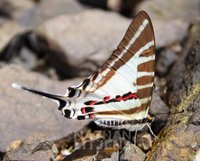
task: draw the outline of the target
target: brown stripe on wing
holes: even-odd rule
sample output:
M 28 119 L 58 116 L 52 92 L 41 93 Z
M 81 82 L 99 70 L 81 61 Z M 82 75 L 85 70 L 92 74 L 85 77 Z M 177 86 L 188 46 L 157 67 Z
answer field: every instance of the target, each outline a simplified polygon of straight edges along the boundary
M 146 110 L 150 102 L 148 102 L 143 104 L 139 107 L 137 107 L 126 110 L 120 110 L 106 111 L 96 112 L 95 115 L 130 115 L 136 113 L 143 112 L 141 111 Z
M 153 89 L 152 85 L 151 87 L 144 88 L 142 89 L 138 89 L 137 94 L 138 98 L 142 99 L 145 98 L 151 97 L 151 94 L 153 90 Z
M 137 84 L 138 86 L 141 85 L 149 84 L 153 82 L 154 76 L 144 76 L 137 78 Z
M 155 46 L 156 45 L 152 46 L 147 50 L 143 51 L 143 52 L 140 56 L 140 57 L 147 56 L 151 56 L 155 54 Z
M 115 73 L 115 70 L 114 69 L 110 69 L 106 76 L 103 76 L 102 80 L 98 83 L 96 84 L 96 88 L 95 88 L 89 92 L 95 92 L 95 90 L 101 87 L 102 85 L 103 87 L 103 84 L 109 80 L 109 78 L 110 80 Z M 93 83 L 94 83 L 94 82 L 93 81 Z
M 154 72 L 155 60 L 152 60 L 148 61 L 138 65 L 138 72 Z

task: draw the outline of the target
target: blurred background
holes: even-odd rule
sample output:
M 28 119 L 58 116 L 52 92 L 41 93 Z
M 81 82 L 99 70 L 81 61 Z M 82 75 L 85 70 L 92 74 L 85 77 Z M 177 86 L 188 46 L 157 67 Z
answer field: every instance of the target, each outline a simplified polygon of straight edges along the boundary
M 161 107 L 165 106 L 166 111 L 172 105 L 178 104 L 179 100 L 168 99 L 173 97 L 167 92 L 170 85 L 167 85 L 168 79 L 172 70 L 179 70 L 173 66 L 184 56 L 184 49 L 189 39 L 189 35 L 193 26 L 200 23 L 200 0 L 194 0 L 106 0 L 21 0 L 0 0 L 0 97 L 0 161 L 5 155 L 6 149 L 13 148 L 8 146 L 14 141 L 14 149 L 23 143 L 21 140 L 27 138 L 33 134 L 35 135 L 25 141 L 33 144 L 45 138 L 47 140 L 58 140 L 82 129 L 89 123 L 85 121 L 68 120 L 63 117 L 52 102 L 11 88 L 11 84 L 14 82 L 38 89 L 45 90 L 51 92 L 64 94 L 68 86 L 76 84 L 99 68 L 110 55 L 117 46 L 124 34 L 133 17 L 141 10 L 146 11 L 151 18 L 153 25 L 156 38 L 156 54 L 157 58 L 156 67 L 156 77 L 155 81 L 157 97 L 161 103 Z

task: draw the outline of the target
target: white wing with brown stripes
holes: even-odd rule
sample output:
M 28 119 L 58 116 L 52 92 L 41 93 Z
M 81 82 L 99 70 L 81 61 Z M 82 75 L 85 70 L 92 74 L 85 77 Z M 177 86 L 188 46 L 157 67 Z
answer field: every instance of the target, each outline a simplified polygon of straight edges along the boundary
M 147 116 L 151 99 L 153 84 L 155 60 L 155 40 L 151 21 L 148 15 L 142 10 L 133 20 L 117 48 L 99 70 L 83 81 L 80 85 L 73 87 L 68 87 L 66 95 L 56 95 L 35 90 L 30 89 L 20 86 L 14 85 L 15 87 L 56 100 L 59 104 L 59 108 L 65 117 L 81 119 L 94 118 L 97 124 L 101 126 L 120 128 L 125 128 L 134 130 L 142 127 L 143 124 L 149 121 Z

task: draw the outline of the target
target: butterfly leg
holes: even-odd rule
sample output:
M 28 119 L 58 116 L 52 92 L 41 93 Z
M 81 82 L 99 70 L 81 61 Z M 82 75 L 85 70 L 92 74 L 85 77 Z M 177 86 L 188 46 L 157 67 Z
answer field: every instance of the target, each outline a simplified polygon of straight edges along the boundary
M 149 129 L 152 135 L 157 139 L 159 138 L 155 135 L 150 126 L 147 122 L 146 125 Z
M 137 130 L 138 132 L 137 128 L 135 131 L 134 138 L 134 144 L 136 144 L 137 138 Z

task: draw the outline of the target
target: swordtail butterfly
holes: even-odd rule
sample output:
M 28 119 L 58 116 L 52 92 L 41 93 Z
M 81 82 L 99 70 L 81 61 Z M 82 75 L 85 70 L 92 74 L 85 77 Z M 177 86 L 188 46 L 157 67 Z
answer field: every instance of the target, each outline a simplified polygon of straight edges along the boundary
M 148 114 L 150 104 L 152 97 L 154 75 L 155 59 L 155 40 L 152 23 L 147 13 L 141 10 L 132 21 L 127 30 L 124 37 L 108 59 L 99 69 L 77 86 L 68 87 L 65 95 L 54 94 L 29 88 L 14 83 L 11 85 L 15 88 L 24 90 L 50 99 L 58 103 L 59 107 L 58 108 L 66 118 L 82 120 L 85 119 L 93 119 L 97 125 L 105 127 L 120 129 L 126 129 L 130 131 L 135 131 L 142 128 L 152 120 Z

